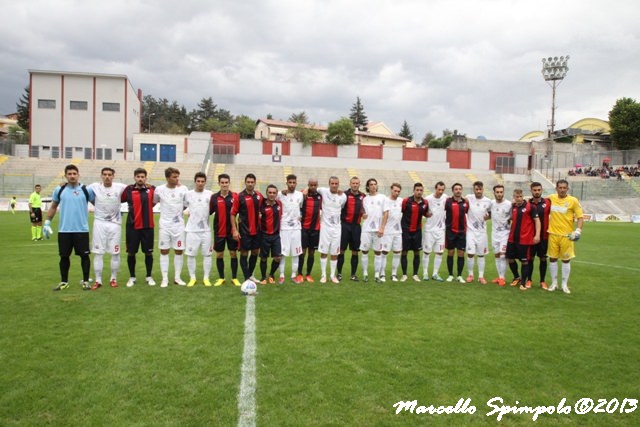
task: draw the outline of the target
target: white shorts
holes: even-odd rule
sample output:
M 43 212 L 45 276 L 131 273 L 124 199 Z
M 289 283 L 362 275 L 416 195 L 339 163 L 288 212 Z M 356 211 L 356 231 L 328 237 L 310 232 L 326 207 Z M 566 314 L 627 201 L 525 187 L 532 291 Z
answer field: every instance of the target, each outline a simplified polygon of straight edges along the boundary
M 492 250 L 494 254 L 505 254 L 509 236 L 509 231 L 505 232 L 497 232 L 492 234 Z
M 205 256 L 211 256 L 213 252 L 212 239 L 211 232 L 207 231 L 202 231 L 198 232 L 185 232 L 185 254 L 188 256 L 196 256 L 199 251 Z
M 322 254 L 339 255 L 340 251 L 341 229 L 341 224 L 336 227 L 329 227 L 323 224 L 320 229 L 318 251 Z
M 120 253 L 121 239 L 122 230 L 120 224 L 104 221 L 94 221 L 92 232 L 92 245 L 91 252 L 95 254 L 104 254 L 106 253 L 114 255 Z
M 395 252 L 402 252 L 402 234 L 384 234 L 381 240 L 382 252 L 388 252 L 392 251 Z
M 365 252 L 371 250 L 375 252 L 380 252 L 382 249 L 382 245 L 381 238 L 377 234 L 377 232 L 362 232 L 361 235 L 360 250 Z
M 159 241 L 158 248 L 162 250 L 172 249 L 177 250 L 185 250 L 185 233 L 184 224 L 180 227 L 169 227 L 160 228 L 159 233 Z
M 423 232 L 423 252 L 429 254 L 433 252 L 440 254 L 444 252 L 445 248 L 445 230 L 437 230 L 430 232 Z
M 301 234 L 301 230 L 280 230 L 281 250 L 281 255 L 286 257 L 291 256 L 298 256 L 302 254 Z
M 469 255 L 477 255 L 482 256 L 488 253 L 488 238 L 486 232 L 467 232 L 466 237 L 466 253 Z

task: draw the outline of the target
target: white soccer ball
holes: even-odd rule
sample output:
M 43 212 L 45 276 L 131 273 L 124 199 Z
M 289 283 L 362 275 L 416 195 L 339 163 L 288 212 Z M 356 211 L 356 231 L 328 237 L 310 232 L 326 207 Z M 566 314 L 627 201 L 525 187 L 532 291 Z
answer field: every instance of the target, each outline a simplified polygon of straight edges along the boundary
M 89 283 L 91 284 L 93 282 L 93 278 L 89 277 L 88 282 Z M 81 279 L 79 282 L 80 285 L 83 285 L 84 283 L 85 282 Z
M 253 295 L 257 294 L 257 287 L 256 283 L 250 280 L 246 280 L 246 281 L 242 283 L 241 288 L 242 293 L 245 295 L 249 295 L 253 296 Z

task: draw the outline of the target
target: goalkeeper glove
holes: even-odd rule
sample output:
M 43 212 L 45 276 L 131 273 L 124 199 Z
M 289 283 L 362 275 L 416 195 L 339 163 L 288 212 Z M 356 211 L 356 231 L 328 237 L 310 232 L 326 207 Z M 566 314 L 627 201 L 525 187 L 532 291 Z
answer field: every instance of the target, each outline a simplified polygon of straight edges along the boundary
M 46 239 L 50 239 L 50 238 L 53 233 L 53 231 L 51 227 L 51 222 L 50 220 L 46 220 L 43 227 L 43 233 Z
M 580 239 L 581 235 L 581 229 L 578 228 L 573 231 L 573 232 L 569 234 L 569 239 L 573 241 L 577 241 Z

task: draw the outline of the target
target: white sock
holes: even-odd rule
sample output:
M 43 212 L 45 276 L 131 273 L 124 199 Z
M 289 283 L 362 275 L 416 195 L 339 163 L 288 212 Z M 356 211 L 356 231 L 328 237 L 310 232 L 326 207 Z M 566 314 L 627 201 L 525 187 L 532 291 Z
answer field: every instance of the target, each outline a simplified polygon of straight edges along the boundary
M 331 259 L 330 262 L 330 277 L 332 278 L 336 277 L 337 261 L 338 260 Z
M 326 277 L 327 258 L 325 257 L 321 257 L 320 259 L 321 273 L 321 277 Z
M 397 275 L 397 271 L 400 264 L 401 254 L 402 253 L 395 253 L 393 254 L 392 263 L 392 276 L 395 275 Z
M 502 263 L 500 255 L 499 257 L 495 257 L 494 260 L 497 273 L 499 278 L 502 278 L 502 271 L 501 273 Z
M 110 266 L 111 268 L 111 279 L 117 279 L 117 276 L 119 271 L 121 258 L 119 253 L 111 256 Z
M 167 281 L 168 279 L 169 259 L 169 255 L 167 254 L 168 255 L 161 254 L 160 257 L 160 267 L 163 281 Z
M 292 264 L 291 277 L 296 277 L 299 265 L 299 257 L 294 255 L 292 258 Z
M 94 267 L 95 281 L 99 283 L 101 283 L 102 282 L 101 277 L 102 279 L 103 261 L 103 254 L 94 254 L 93 267 Z
M 436 253 L 434 257 L 433 274 L 436 275 L 439 273 L 439 269 L 442 261 L 443 255 L 443 254 L 439 253 L 441 254 Z
M 363 252 L 361 255 L 361 263 L 363 275 L 368 275 L 368 271 L 369 257 L 368 252 L 366 253 Z
M 478 276 L 479 278 L 483 278 L 484 277 L 485 265 L 485 257 L 478 257 Z
M 423 276 L 429 277 L 428 270 L 430 258 L 430 253 L 425 253 L 423 252 L 422 262 L 423 270 Z M 435 270 L 435 266 L 434 265 L 434 270 Z M 435 275 L 435 271 L 434 272 Z
M 205 255 L 203 258 L 203 276 L 204 278 L 208 278 L 210 277 L 210 273 L 212 266 L 212 256 L 210 255 Z
M 183 255 L 174 254 L 174 275 L 175 279 L 180 279 L 181 274 L 183 265 Z
M 506 256 L 505 254 L 501 254 L 499 260 L 500 264 L 499 277 L 504 279 L 507 271 L 507 261 Z
M 467 263 L 468 275 L 472 276 L 474 275 L 475 257 L 471 256 L 473 257 L 467 257 Z
M 378 255 L 374 255 L 374 275 L 375 277 L 379 277 L 381 268 L 382 260 L 382 255 L 380 254 L 376 254 Z
M 570 263 L 564 263 L 563 261 L 562 266 L 562 286 L 563 288 L 567 286 L 568 284 L 568 280 L 570 275 L 571 267 Z
M 285 259 L 286 259 L 283 255 L 280 260 L 279 267 L 279 269 L 280 277 L 284 277 L 285 273 Z
M 386 254 L 381 254 L 380 268 L 379 273 L 380 271 L 380 276 L 385 276 L 386 274 L 387 258 L 388 253 Z
M 187 264 L 189 275 L 191 279 L 195 279 L 196 277 L 196 257 L 194 256 L 187 256 Z
M 557 284 L 557 280 L 558 270 L 557 261 L 553 262 L 549 261 L 549 271 L 552 282 L 552 284 L 555 283 Z

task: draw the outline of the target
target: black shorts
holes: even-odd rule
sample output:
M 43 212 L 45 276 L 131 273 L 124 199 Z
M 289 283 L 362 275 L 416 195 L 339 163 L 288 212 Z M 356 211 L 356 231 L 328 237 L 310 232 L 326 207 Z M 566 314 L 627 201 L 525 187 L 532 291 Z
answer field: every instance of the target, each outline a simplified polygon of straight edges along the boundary
M 152 228 L 136 229 L 130 226 L 126 226 L 126 250 L 127 254 L 136 254 L 141 247 L 144 254 L 153 253 L 154 243 L 154 229 Z
M 542 240 L 537 244 L 532 246 L 531 255 L 532 258 L 536 256 L 540 258 L 546 257 L 547 256 L 548 244 L 548 240 Z
M 466 233 L 453 233 L 446 229 L 446 237 L 445 246 L 447 250 L 451 250 L 456 249 L 464 251 L 466 250 Z
M 215 237 L 214 246 L 214 250 L 219 253 L 224 251 L 226 246 L 229 251 L 237 251 L 238 247 L 238 243 L 231 235 L 226 237 Z
M 63 232 L 58 234 L 58 241 L 59 255 L 62 257 L 69 257 L 74 249 L 77 256 L 89 255 L 90 251 L 89 236 L 89 232 L 79 232 L 67 233 Z
M 361 238 L 361 224 L 350 224 L 342 223 L 341 230 L 341 243 L 340 245 L 341 251 L 345 251 L 348 247 L 352 251 L 359 251 Z
M 311 248 L 315 250 L 318 248 L 319 242 L 319 230 L 305 229 L 301 229 L 301 245 L 303 249 Z
M 33 223 L 38 223 L 42 222 L 42 212 L 41 208 L 33 208 L 32 210 L 34 214 L 34 216 L 29 215 L 30 217 L 30 222 Z
M 402 251 L 419 251 L 422 247 L 422 231 L 412 232 L 403 232 L 402 237 Z
M 249 251 L 256 250 L 261 248 L 261 244 L 262 236 L 261 234 L 257 234 L 253 236 L 250 235 L 240 234 L 240 239 L 239 248 L 243 251 Z
M 516 259 L 522 262 L 528 262 L 528 261 L 532 255 L 532 252 L 534 245 L 523 245 L 509 242 L 507 243 L 506 256 L 507 259 Z
M 263 234 L 261 238 L 260 258 L 276 257 L 280 257 L 282 253 L 280 234 L 271 235 Z

